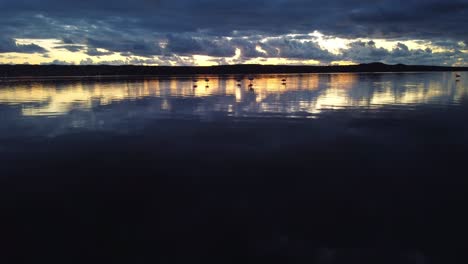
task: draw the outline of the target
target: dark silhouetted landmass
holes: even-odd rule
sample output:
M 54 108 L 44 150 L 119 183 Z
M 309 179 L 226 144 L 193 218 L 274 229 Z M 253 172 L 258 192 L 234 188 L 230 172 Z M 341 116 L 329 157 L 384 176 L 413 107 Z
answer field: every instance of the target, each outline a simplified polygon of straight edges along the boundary
M 130 76 L 153 75 L 181 75 L 204 74 L 257 74 L 280 73 L 325 73 L 348 72 L 399 72 L 442 71 L 468 71 L 468 67 L 423 66 L 398 64 L 396 65 L 389 65 L 381 63 L 364 64 L 347 66 L 296 66 L 274 65 L 240 65 L 208 66 L 204 67 L 194 66 L 133 66 L 129 65 L 123 66 L 95 65 L 84 66 L 72 65 L 0 65 L 0 78 L 17 77 L 36 77 L 69 76 L 106 76 L 125 75 Z

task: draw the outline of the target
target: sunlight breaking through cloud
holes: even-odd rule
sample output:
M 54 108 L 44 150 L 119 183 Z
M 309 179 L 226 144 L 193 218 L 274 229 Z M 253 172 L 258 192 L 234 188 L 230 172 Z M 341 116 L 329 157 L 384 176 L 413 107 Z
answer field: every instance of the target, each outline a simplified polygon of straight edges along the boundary
M 137 0 L 131 3 L 121 0 L 96 2 L 93 7 L 81 2 L 46 0 L 40 2 L 32 0 L 10 1 L 0 0 L 0 63 L 13 63 L 114 64 L 171 65 L 206 65 L 250 63 L 315 64 L 321 65 L 372 62 L 442 65 L 467 65 L 466 15 L 468 3 L 456 0 L 444 1 L 427 1 L 415 0 L 397 3 L 387 0 L 371 5 L 362 0 L 355 0 L 344 2 L 336 0 L 307 2 L 299 0 L 284 1 L 280 0 L 221 1 L 207 0 L 195 2 L 187 0 L 167 1 L 155 1 Z

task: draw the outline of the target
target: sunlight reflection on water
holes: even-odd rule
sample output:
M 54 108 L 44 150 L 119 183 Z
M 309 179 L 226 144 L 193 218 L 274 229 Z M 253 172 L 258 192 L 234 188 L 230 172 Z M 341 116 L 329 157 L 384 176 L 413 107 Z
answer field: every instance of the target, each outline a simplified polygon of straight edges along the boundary
M 103 107 L 133 102 L 141 106 L 128 109 L 134 115 L 151 113 L 155 118 L 169 114 L 173 116 L 186 115 L 204 116 L 219 113 L 234 117 L 282 116 L 288 118 L 300 117 L 315 118 L 324 111 L 341 109 L 348 110 L 377 110 L 383 107 L 391 107 L 411 109 L 418 105 L 457 105 L 468 94 L 468 87 L 462 77 L 458 82 L 453 73 L 388 73 L 384 74 L 306 74 L 284 75 L 256 75 L 252 81 L 249 75 L 239 76 L 211 76 L 157 77 L 138 79 L 125 79 L 49 80 L 45 81 L 31 80 L 19 80 L 0 83 L 0 105 L 15 106 L 20 108 L 22 117 L 45 116 L 57 116 L 66 115 L 74 111 L 92 112 Z M 119 108 L 114 114 L 121 114 L 123 110 Z

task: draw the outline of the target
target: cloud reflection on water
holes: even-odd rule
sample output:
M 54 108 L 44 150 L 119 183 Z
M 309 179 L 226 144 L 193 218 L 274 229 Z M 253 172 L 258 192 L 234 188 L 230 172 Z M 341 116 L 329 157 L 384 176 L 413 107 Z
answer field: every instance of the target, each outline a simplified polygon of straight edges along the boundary
M 219 112 L 235 116 L 245 116 L 263 114 L 270 114 L 292 116 L 299 113 L 303 115 L 318 115 L 325 110 L 336 109 L 376 109 L 386 106 L 408 106 L 422 104 L 456 104 L 468 93 L 468 87 L 462 82 L 456 82 L 452 73 L 415 73 L 413 74 L 315 74 L 293 75 L 259 75 L 251 82 L 246 76 L 238 84 L 236 76 L 209 76 L 210 82 L 205 82 L 205 76 L 200 76 L 196 89 L 192 78 L 149 78 L 142 80 L 109 80 L 39 81 L 6 82 L 0 85 L 0 104 L 9 105 L 20 105 L 22 116 L 50 116 L 65 115 L 74 110 L 92 111 L 98 107 L 107 106 L 117 102 L 146 100 L 151 100 L 153 113 L 184 110 L 184 114 L 204 115 Z M 197 99 L 197 107 L 183 110 L 184 106 L 175 102 L 182 99 Z M 282 84 L 283 77 L 287 79 L 286 84 Z M 250 82 L 254 87 L 249 88 Z

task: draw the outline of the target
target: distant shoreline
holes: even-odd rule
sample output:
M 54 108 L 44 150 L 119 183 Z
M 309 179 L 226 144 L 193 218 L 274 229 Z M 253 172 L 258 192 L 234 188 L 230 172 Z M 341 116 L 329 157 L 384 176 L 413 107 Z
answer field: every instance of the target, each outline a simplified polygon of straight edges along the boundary
M 275 65 L 235 65 L 213 66 L 134 66 L 128 65 L 120 66 L 98 65 L 81 66 L 77 65 L 0 65 L 0 79 L 13 78 L 32 78 L 41 77 L 45 78 L 76 77 L 111 77 L 126 76 L 131 77 L 183 75 L 243 75 L 266 74 L 291 74 L 324 73 L 357 73 L 413 72 L 440 72 L 445 71 L 449 72 L 464 71 L 468 71 L 468 67 L 423 66 L 421 65 L 390 65 L 379 63 L 364 64 L 345 66 L 297 66 Z

